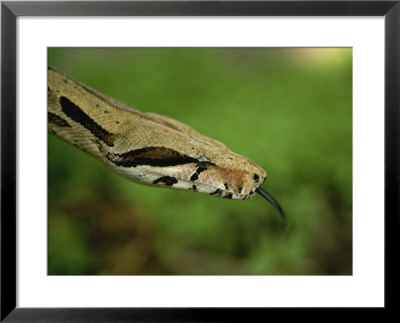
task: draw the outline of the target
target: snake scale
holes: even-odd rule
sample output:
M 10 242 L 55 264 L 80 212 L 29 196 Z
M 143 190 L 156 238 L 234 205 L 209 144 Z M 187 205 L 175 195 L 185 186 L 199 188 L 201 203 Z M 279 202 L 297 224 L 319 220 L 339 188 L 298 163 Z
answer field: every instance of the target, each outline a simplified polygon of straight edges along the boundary
M 188 126 L 171 118 L 152 113 L 143 113 L 100 93 L 52 67 L 48 67 L 48 131 L 101 161 L 114 171 L 130 180 L 147 185 L 194 191 L 228 199 L 245 200 L 251 198 L 257 192 L 266 198 L 284 215 L 278 203 L 260 187 L 266 178 L 266 171 L 248 159 L 233 152 L 220 142 L 202 135 Z

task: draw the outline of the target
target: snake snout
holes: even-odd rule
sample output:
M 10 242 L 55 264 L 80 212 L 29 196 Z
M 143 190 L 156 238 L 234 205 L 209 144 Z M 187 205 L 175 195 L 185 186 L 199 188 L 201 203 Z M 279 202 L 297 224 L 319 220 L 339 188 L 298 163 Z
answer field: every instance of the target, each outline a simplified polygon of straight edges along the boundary
M 265 171 L 258 167 L 250 170 L 239 169 L 241 170 L 232 170 L 222 169 L 218 170 L 219 174 L 219 185 L 217 185 L 221 188 L 211 193 L 211 195 L 232 199 L 241 200 L 246 200 L 251 198 L 255 195 L 256 191 L 264 181 L 266 177 Z M 216 178 L 218 177 L 215 173 L 212 178 Z

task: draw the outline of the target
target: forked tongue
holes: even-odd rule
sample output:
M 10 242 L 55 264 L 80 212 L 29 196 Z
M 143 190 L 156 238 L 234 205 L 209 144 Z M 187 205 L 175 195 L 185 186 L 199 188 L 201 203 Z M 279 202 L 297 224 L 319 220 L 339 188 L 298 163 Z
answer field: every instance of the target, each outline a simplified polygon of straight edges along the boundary
M 256 192 L 263 196 L 266 199 L 278 210 L 284 222 L 284 228 L 283 235 L 284 235 L 288 232 L 289 228 L 289 222 L 288 218 L 277 201 L 267 192 L 260 187 L 259 186 L 256 190 Z

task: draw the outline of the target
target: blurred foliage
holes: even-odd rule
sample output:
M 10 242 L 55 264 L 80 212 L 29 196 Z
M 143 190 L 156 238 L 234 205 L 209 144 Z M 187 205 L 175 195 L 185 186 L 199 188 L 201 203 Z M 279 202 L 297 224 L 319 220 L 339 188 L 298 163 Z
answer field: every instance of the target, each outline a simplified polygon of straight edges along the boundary
M 352 275 L 352 50 L 343 48 L 322 49 L 200 48 L 151 48 L 109 49 L 49 48 L 48 63 L 84 83 L 141 111 L 150 111 L 174 118 L 210 137 L 224 142 L 231 150 L 249 158 L 265 169 L 269 175 L 263 187 L 276 197 L 290 218 L 291 226 L 288 234 L 282 238 L 282 222 L 276 210 L 259 195 L 248 201 L 227 200 L 191 192 L 143 186 L 120 177 L 92 157 L 51 135 L 48 141 L 49 228 L 48 235 L 48 271 L 49 275 L 134 274 L 180 275 L 184 274 L 253 275 Z

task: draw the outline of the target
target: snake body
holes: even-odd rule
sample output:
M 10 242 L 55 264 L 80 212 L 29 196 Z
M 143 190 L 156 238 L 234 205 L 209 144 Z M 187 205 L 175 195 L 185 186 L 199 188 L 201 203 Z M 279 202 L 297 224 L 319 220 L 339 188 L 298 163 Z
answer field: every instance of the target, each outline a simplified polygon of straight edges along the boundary
M 266 172 L 250 160 L 231 151 L 222 143 L 202 135 L 188 126 L 171 118 L 152 113 L 143 113 L 98 92 L 54 68 L 48 67 L 48 131 L 93 156 L 121 175 L 133 181 L 148 185 L 193 191 L 224 198 L 242 200 L 251 198 L 266 178 Z

